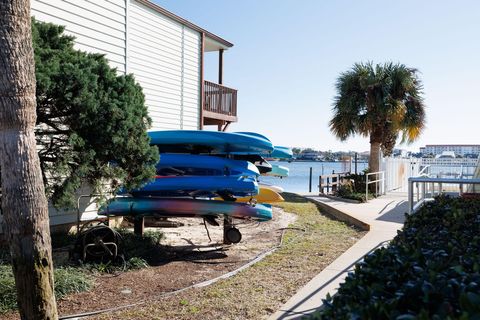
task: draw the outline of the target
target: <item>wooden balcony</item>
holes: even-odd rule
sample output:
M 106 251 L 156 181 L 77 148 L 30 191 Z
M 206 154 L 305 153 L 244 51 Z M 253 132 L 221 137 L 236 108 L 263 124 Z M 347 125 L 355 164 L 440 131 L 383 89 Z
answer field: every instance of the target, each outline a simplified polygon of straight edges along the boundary
M 203 121 L 203 125 L 218 125 L 219 129 L 225 125 L 225 129 L 231 122 L 237 122 L 237 90 L 218 84 L 208 81 L 204 81 L 204 90 L 203 95 L 204 97 L 202 115 Z

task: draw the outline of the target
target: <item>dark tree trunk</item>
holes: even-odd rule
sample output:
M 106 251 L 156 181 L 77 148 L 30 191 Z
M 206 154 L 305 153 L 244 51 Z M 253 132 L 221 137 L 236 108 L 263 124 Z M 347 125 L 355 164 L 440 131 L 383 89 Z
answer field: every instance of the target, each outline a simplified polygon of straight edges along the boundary
M 376 125 L 374 130 L 371 134 L 370 139 L 370 150 L 369 167 L 369 171 L 372 172 L 378 172 L 380 168 L 380 149 L 382 138 L 382 134 L 381 127 L 380 125 Z
M 372 172 L 377 172 L 379 171 L 379 167 L 380 147 L 380 143 L 378 142 L 370 142 L 370 150 L 369 167 L 369 171 Z
M 16 286 L 19 311 L 22 319 L 58 319 L 53 287 L 53 271 L 49 225 L 48 208 L 36 146 L 34 131 L 36 117 L 35 84 L 35 73 L 31 34 L 30 0 L 0 0 L 0 159 L 2 190 L 2 208 L 7 239 L 9 243 Z

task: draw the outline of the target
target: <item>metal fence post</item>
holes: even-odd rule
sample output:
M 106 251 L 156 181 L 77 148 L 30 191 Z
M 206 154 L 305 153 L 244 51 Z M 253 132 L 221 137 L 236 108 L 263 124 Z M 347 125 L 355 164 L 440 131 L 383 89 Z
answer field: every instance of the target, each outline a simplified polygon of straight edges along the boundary
M 313 192 L 312 191 L 312 172 L 313 168 L 311 167 L 310 166 L 309 179 L 309 193 Z
M 366 197 L 365 201 L 368 202 L 368 175 L 367 173 L 365 174 L 366 178 Z
M 413 209 L 413 180 L 412 182 L 409 178 L 408 183 L 408 213 L 411 214 Z
M 386 195 L 386 182 L 385 171 L 382 172 L 383 180 L 383 195 Z

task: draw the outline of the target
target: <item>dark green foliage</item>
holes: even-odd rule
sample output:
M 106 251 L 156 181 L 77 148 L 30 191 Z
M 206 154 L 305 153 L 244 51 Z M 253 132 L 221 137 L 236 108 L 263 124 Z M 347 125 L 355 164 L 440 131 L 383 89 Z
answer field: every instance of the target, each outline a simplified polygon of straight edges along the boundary
M 56 206 L 63 207 L 75 207 L 74 191 L 84 184 L 88 184 L 100 191 L 100 183 L 114 179 L 122 181 L 127 188 L 136 187 L 155 174 L 154 166 L 158 159 L 156 148 L 149 146 L 149 139 L 146 132 L 152 120 L 148 116 L 141 87 L 135 81 L 132 75 L 118 75 L 102 55 L 86 53 L 73 49 L 73 38 L 62 34 L 64 27 L 33 21 L 32 30 L 35 55 L 37 87 L 37 125 L 36 129 L 37 143 L 40 147 L 39 155 L 47 189 L 47 195 L 53 199 Z
M 137 235 L 132 232 L 132 231 L 125 229 L 118 230 L 122 238 L 122 248 L 126 255 L 130 258 L 135 257 L 144 259 L 148 261 L 151 256 L 153 252 L 157 251 L 161 246 L 160 241 L 165 238 L 164 233 L 157 231 L 145 231 L 143 236 Z
M 334 102 L 333 109 L 334 115 L 330 122 L 331 131 L 341 140 L 345 140 L 349 137 L 357 134 L 370 137 L 370 142 L 380 143 L 383 153 L 388 156 L 392 153 L 398 134 L 402 133 L 402 141 L 411 142 L 418 138 L 425 125 L 425 113 L 423 101 L 422 85 L 416 69 L 407 67 L 402 64 L 387 63 L 374 65 L 370 62 L 367 63 L 356 63 L 351 70 L 341 74 L 337 80 L 336 85 L 337 95 Z
M 363 193 L 355 192 L 353 188 L 352 184 L 343 184 L 345 185 L 340 185 L 337 190 L 336 189 L 334 195 L 341 198 L 355 200 L 362 202 L 366 202 L 366 197 L 365 193 Z
M 358 193 L 365 193 L 366 187 L 366 177 L 365 173 L 361 174 L 355 174 L 353 173 L 348 175 L 344 178 L 350 180 L 352 183 L 352 191 Z
M 366 193 L 365 195 L 366 187 L 366 176 L 367 170 L 365 170 L 363 174 L 350 174 L 344 177 L 345 183 L 340 186 L 335 192 L 335 195 L 342 198 L 356 200 L 362 202 L 366 202 Z M 375 184 L 370 184 L 370 190 L 368 196 L 370 200 L 376 197 L 375 192 Z
M 356 266 L 354 273 L 350 274 L 333 299 L 327 299 L 324 311 L 312 317 L 318 319 L 480 319 L 480 201 L 476 199 L 453 199 L 446 197 L 438 197 L 435 202 L 427 204 L 417 213 L 408 217 L 404 227 L 388 247 L 377 250 Z

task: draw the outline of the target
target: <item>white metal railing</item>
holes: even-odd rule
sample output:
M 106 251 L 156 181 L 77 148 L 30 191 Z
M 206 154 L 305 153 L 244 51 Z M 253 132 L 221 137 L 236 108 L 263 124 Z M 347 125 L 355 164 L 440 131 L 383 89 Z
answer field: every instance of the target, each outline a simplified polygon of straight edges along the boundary
M 433 200 L 434 196 L 444 193 L 455 195 L 463 195 L 463 185 L 476 185 L 480 184 L 480 179 L 464 179 L 442 178 L 418 177 L 412 177 L 408 179 L 408 198 L 409 204 L 408 208 L 409 215 L 417 210 L 427 201 Z M 416 187 L 416 193 L 415 190 L 414 183 Z M 416 196 L 416 202 L 415 199 L 415 194 Z
M 366 197 L 365 201 L 368 202 L 368 196 L 369 184 L 371 184 L 375 183 L 375 193 L 378 194 L 385 194 L 385 171 L 379 171 L 377 172 L 368 173 L 364 176 L 366 176 L 366 192 L 365 190 Z M 369 176 L 375 176 L 373 180 L 369 181 Z M 379 183 L 380 185 L 380 191 L 379 188 Z
M 429 173 L 431 165 L 427 165 L 425 166 L 419 171 L 418 176 L 421 177 L 429 177 Z

